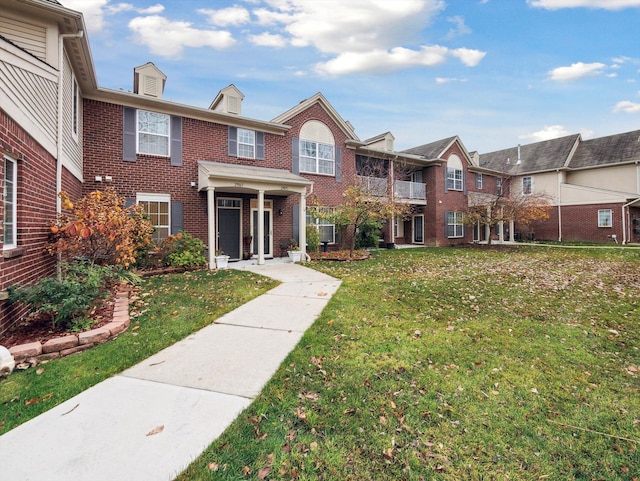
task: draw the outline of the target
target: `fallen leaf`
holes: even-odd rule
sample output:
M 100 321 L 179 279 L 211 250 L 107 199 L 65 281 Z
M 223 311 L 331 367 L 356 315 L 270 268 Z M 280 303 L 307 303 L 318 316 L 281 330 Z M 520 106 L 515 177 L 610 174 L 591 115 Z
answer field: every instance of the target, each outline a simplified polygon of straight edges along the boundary
M 50 400 L 53 395 L 53 393 L 49 393 L 45 395 L 42 398 L 43 401 Z
M 41 368 L 40 368 L 36 370 L 36 374 L 39 375 L 43 374 L 45 371 L 45 369 Z
M 164 429 L 164 425 L 159 425 L 146 434 L 146 436 L 150 436 L 155 435 L 162 432 Z
M 220 466 L 218 463 L 212 462 L 208 464 L 208 469 L 215 472 L 219 470 Z
M 531 391 L 532 393 L 537 394 L 538 394 L 538 390 L 536 388 L 532 388 Z
M 251 468 L 245 465 L 243 469 L 243 476 L 247 476 L 252 472 Z
M 309 447 L 311 451 L 316 451 L 318 448 L 318 443 L 314 441 L 312 442 L 311 442 Z
M 264 467 L 258 470 L 258 478 L 259 480 L 263 480 L 270 474 L 271 470 L 271 468 L 269 467 Z
M 25 401 L 24 405 L 27 406 L 34 405 L 38 403 L 40 401 L 38 397 L 35 397 L 31 399 Z
M 355 409 L 357 408 L 352 408 L 345 410 L 343 413 L 344 415 L 348 415 L 355 414 L 357 410 Z

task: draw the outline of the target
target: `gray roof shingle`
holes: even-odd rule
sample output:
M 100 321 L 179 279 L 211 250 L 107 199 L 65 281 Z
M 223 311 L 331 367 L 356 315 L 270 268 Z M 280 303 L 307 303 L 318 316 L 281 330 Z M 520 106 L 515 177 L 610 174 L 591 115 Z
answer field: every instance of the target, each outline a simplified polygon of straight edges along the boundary
M 425 157 L 427 159 L 434 159 L 439 158 L 443 151 L 458 137 L 454 136 L 449 138 L 448 138 L 402 151 L 402 153 L 411 154 Z
M 564 167 L 579 138 L 578 134 L 520 146 L 520 164 L 518 164 L 518 146 L 480 155 L 478 166 L 511 175 L 520 175 L 526 173 L 553 170 Z
M 579 169 L 577 168 L 593 167 L 627 162 L 640 160 L 640 130 L 635 130 L 630 132 L 592 139 L 581 142 L 571 160 L 569 167 Z

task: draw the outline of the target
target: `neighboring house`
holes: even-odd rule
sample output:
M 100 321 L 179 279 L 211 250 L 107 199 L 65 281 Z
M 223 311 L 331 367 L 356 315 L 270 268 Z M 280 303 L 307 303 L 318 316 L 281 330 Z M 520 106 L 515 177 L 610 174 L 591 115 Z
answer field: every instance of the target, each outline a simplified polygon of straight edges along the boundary
M 0 215 L 3 219 L 0 234 L 0 331 L 9 319 L 18 319 L 24 311 L 6 304 L 7 289 L 10 284 L 30 284 L 55 272 L 55 260 L 45 250 L 49 233 L 49 226 L 59 208 L 57 192 L 64 189 L 74 196 L 80 196 L 83 165 L 83 129 L 82 92 L 97 88 L 82 15 L 65 8 L 53 0 L 1 0 L 0 5 L 0 147 L 3 155 L 0 169 L 3 191 Z
M 547 195 L 552 206 L 550 220 L 520 227 L 537 239 L 548 240 L 635 243 L 640 242 L 640 130 L 583 141 L 578 134 L 480 155 L 479 166 L 495 173 L 509 182 L 509 188 L 525 195 L 540 193 Z

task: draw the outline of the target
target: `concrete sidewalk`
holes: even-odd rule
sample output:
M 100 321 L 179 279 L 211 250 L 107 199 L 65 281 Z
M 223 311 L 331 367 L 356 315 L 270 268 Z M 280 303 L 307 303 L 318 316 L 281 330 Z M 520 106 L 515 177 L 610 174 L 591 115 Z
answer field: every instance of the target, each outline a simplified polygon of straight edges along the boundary
M 317 317 L 340 285 L 339 280 L 299 265 L 275 260 L 261 266 L 239 262 L 230 267 L 248 270 L 280 280 L 281 285 L 220 318 L 213 324 L 125 371 L 95 386 L 0 437 L 0 481 L 56 481 L 171 480 L 184 469 L 248 406 Z

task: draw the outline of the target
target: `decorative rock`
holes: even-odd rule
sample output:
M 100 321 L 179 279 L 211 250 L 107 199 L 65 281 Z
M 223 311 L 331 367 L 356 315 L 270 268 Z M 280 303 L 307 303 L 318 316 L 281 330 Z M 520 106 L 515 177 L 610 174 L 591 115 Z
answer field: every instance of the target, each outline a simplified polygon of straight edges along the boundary
M 15 367 L 15 362 L 14 358 L 8 349 L 4 346 L 0 346 L 0 375 L 6 375 L 11 373 Z
M 79 343 L 78 336 L 74 335 L 69 335 L 67 336 L 51 339 L 44 343 L 42 347 L 42 353 L 49 353 L 61 351 L 65 349 L 71 348 L 77 346 Z
M 29 343 L 21 345 L 11 347 L 9 351 L 16 361 L 21 361 L 28 358 L 39 356 L 42 352 L 42 347 L 41 343 L 36 341 L 36 342 Z
M 68 349 L 64 350 L 60 352 L 60 356 L 65 356 L 86 350 L 94 346 L 94 343 L 90 343 L 82 345 L 81 345 Z

